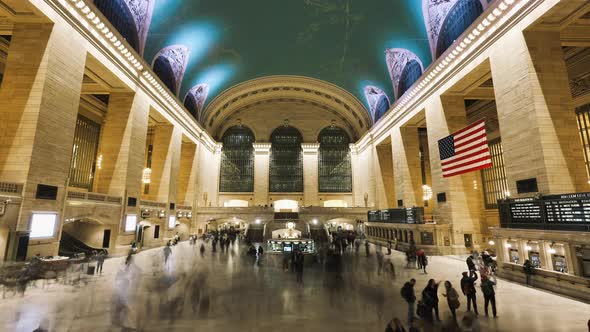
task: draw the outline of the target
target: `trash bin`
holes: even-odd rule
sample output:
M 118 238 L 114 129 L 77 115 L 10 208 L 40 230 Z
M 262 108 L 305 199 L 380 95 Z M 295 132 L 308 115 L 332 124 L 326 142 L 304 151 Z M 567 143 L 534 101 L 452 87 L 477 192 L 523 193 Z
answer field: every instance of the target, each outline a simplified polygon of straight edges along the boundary
M 90 275 L 94 275 L 95 273 L 95 266 L 88 266 L 87 270 L 87 274 Z

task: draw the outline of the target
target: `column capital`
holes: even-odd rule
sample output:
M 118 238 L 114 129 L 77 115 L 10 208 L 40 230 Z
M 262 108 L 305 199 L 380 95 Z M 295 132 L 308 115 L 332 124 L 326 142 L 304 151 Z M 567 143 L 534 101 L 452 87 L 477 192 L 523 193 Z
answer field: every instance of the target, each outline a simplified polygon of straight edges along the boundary
M 304 154 L 317 154 L 319 149 L 320 145 L 319 143 L 302 143 L 301 145 Z

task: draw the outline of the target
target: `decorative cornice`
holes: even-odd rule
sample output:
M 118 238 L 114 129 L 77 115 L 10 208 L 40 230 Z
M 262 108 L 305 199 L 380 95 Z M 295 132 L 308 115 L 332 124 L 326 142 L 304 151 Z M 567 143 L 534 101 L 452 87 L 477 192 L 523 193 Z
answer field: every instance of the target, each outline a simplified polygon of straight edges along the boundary
M 200 142 L 212 152 L 215 148 L 216 143 L 211 137 L 192 117 L 188 111 L 184 108 L 176 96 L 171 93 L 156 76 L 142 57 L 134 50 L 130 46 L 106 18 L 87 0 L 36 0 L 32 3 L 39 2 L 46 3 L 67 22 L 83 36 L 132 81 L 152 98 L 154 102 L 161 106 L 168 116 L 184 129 L 185 134 L 195 142 Z
M 371 127 L 372 121 L 364 105 L 354 96 L 342 88 L 327 82 L 307 77 L 297 76 L 269 76 L 244 82 L 226 90 L 219 95 L 206 107 L 201 119 L 203 125 L 213 133 L 223 126 L 224 119 L 236 112 L 267 102 L 305 102 L 328 111 L 333 110 L 339 114 L 342 120 L 351 125 L 353 133 L 358 137 Z
M 355 144 L 358 152 L 361 152 L 372 144 L 373 140 L 377 140 L 383 135 L 389 132 L 404 116 L 413 111 L 416 106 L 422 104 L 456 73 L 468 65 L 471 59 L 478 55 L 491 45 L 511 27 L 519 21 L 535 8 L 546 0 L 496 0 L 457 40 L 451 47 L 429 66 L 418 81 L 399 99 L 393 105 L 383 118 L 376 124 Z

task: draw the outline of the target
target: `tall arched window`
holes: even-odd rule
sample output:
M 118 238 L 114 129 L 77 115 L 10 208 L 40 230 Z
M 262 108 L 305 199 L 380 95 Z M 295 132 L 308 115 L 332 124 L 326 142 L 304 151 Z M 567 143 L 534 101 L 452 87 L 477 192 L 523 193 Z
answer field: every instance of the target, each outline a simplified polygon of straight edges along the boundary
M 301 143 L 302 143 L 302 137 L 299 131 L 293 127 L 286 125 L 275 129 L 271 135 L 271 150 L 269 172 L 270 192 L 303 192 L 303 163 Z
M 459 0 L 448 13 L 442 26 L 438 37 L 436 55 L 438 57 L 444 53 L 463 32 L 483 13 L 483 6 L 479 0 Z
M 222 140 L 223 144 L 221 156 L 220 179 L 220 192 L 253 192 L 254 186 L 254 154 L 253 143 L 255 140 L 253 133 L 249 128 L 240 125 L 229 128 L 224 134 Z
M 132 48 L 139 52 L 139 34 L 137 30 L 133 16 L 131 12 L 123 0 L 95 0 L 94 3 L 97 8 L 110 22 L 124 38 L 125 38 Z
M 163 56 L 159 56 L 155 61 L 153 67 L 154 72 L 169 89 L 171 92 L 176 93 L 177 91 L 176 81 L 176 77 L 170 61 L 167 57 Z
M 422 69 L 420 64 L 415 60 L 410 60 L 405 66 L 400 77 L 398 89 L 398 94 L 400 97 L 419 79 L 422 74 Z
M 384 95 L 382 96 L 381 96 L 377 103 L 375 107 L 375 117 L 374 122 L 377 122 L 388 110 L 390 106 L 390 104 L 386 96 Z
M 350 138 L 344 130 L 334 126 L 323 129 L 320 133 L 318 139 L 320 143 L 318 169 L 319 167 L 319 192 L 352 192 L 352 181 L 351 160 L 349 144 L 350 144 Z

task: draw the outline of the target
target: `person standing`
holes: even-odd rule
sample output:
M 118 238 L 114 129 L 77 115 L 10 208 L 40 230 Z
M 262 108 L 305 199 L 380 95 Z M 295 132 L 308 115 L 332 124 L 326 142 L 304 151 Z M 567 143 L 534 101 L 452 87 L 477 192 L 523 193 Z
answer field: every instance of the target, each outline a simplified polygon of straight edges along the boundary
M 445 281 L 444 286 L 445 286 L 446 294 L 442 295 L 447 298 L 447 300 L 448 306 L 451 312 L 453 317 L 456 322 L 456 309 L 458 309 L 460 305 L 458 292 L 454 289 L 450 281 Z
M 98 274 L 102 274 L 103 266 L 105 259 L 105 254 L 103 250 L 100 250 L 96 257 L 97 265 L 97 269 L 96 273 Z
M 425 303 L 428 308 L 428 312 L 427 317 L 432 321 L 432 312 L 434 309 L 435 316 L 437 321 L 440 321 L 439 313 L 439 309 L 438 302 L 439 304 L 438 293 L 439 283 L 436 283 L 434 279 L 430 279 L 427 285 L 424 289 L 422 293 L 423 302 Z
M 416 299 L 414 287 L 416 283 L 416 280 L 412 278 L 411 280 L 405 283 L 400 292 L 402 297 L 408 304 L 408 324 L 411 324 L 414 318 L 415 310 L 415 305 Z
M 476 296 L 475 281 L 479 278 L 475 272 L 473 277 L 468 276 L 468 272 L 462 272 L 461 287 L 463 293 L 467 298 L 467 311 L 471 311 L 471 305 L 473 305 L 475 315 L 478 315 Z
M 366 256 L 369 257 L 370 255 L 370 246 L 369 242 L 365 240 L 365 246 Z
M 380 246 L 378 246 L 376 251 L 377 263 L 377 269 L 378 275 L 381 275 L 384 263 L 384 256 L 383 254 Z
M 523 265 L 523 269 L 526 276 L 526 284 L 527 286 L 531 286 L 530 279 L 531 279 L 531 275 L 534 274 L 534 267 L 530 260 L 526 259 Z
M 205 246 L 203 242 L 200 247 L 200 253 L 201 257 L 204 257 L 205 251 Z
M 484 298 L 484 302 L 485 316 L 488 317 L 488 307 L 491 302 L 493 316 L 496 318 L 497 316 L 496 306 L 495 293 L 494 287 L 496 283 L 487 277 L 482 276 L 481 287 Z

